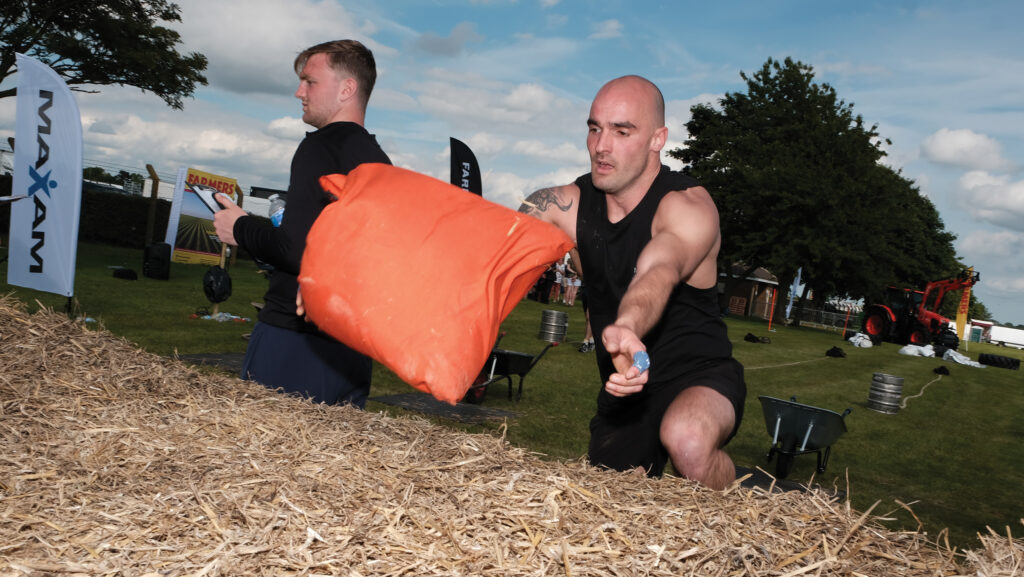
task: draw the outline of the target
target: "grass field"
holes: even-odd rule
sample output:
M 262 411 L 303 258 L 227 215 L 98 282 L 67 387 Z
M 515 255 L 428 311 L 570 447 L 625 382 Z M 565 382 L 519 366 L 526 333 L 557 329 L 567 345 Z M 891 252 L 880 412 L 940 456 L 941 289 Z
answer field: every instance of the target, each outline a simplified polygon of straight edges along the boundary
M 1004 533 L 1007 525 L 1018 531 L 1024 512 L 1018 492 L 1024 481 L 1024 372 L 995 368 L 975 368 L 935 359 L 900 355 L 896 344 L 864 349 L 844 343 L 837 332 L 775 325 L 770 332 L 764 321 L 731 317 L 727 321 L 735 355 L 745 366 L 749 391 L 742 426 L 728 449 L 737 465 L 775 470 L 764 458 L 771 443 L 757 396 L 797 397 L 800 402 L 840 412 L 853 408 L 846 420 L 848 431 L 834 446 L 826 474 L 814 477 L 814 483 L 845 490 L 854 508 L 862 511 L 881 500 L 874 513 L 891 513 L 893 527 L 918 528 L 918 521 L 932 536 L 949 527 L 951 543 L 970 548 L 979 546 L 974 536 L 990 527 Z M 143 278 L 131 282 L 113 277 L 110 266 L 126 266 L 141 272 L 142 251 L 84 244 L 80 246 L 76 284 L 76 313 L 154 353 L 173 354 L 244 352 L 246 341 L 240 337 L 251 330 L 252 322 L 219 322 L 191 317 L 200 309 L 212 309 L 200 286 L 205 267 L 173 264 L 169 282 Z M 522 401 L 508 402 L 503 386 L 490 390 L 483 405 L 517 412 L 507 425 L 476 426 L 443 421 L 446 426 L 505 434 L 511 443 L 557 459 L 576 459 L 584 456 L 599 383 L 592 353 L 578 353 L 575 345 L 584 335 L 582 308 L 523 301 L 503 324 L 503 348 L 537 355 L 546 344 L 536 338 L 543 309 L 568 311 L 570 318 L 568 342 L 550 350 L 526 378 Z M 260 301 L 267 282 L 249 261 L 240 261 L 231 272 L 234 292 L 218 310 L 254 318 L 253 301 Z M 867 408 L 868 392 L 875 372 L 904 377 L 903 398 L 908 405 L 894 414 L 883 414 Z M 0 268 L 0 287 L 35 307 L 37 302 L 61 311 L 67 299 L 6 285 L 6 265 Z M 412 391 L 385 368 L 376 366 L 372 396 Z M 983 351 L 1024 359 L 1024 352 L 971 342 L 960 350 L 975 360 Z M 814 455 L 798 456 L 789 479 L 807 483 L 815 473 Z M 832 346 L 840 346 L 848 356 L 835 359 L 824 354 Z M 770 338 L 771 343 L 751 343 L 742 339 L 748 333 Z M 372 402 L 367 409 L 397 413 L 402 410 Z M 940 378 L 933 370 L 942 365 L 951 373 Z

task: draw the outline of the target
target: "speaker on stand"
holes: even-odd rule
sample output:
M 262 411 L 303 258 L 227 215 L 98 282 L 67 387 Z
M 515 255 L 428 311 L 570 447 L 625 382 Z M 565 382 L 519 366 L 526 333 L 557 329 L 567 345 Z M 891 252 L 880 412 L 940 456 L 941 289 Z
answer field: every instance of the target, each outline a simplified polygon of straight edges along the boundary
M 171 248 L 168 243 L 155 243 L 146 246 L 144 252 L 143 275 L 149 278 L 164 280 L 168 280 L 170 268 Z

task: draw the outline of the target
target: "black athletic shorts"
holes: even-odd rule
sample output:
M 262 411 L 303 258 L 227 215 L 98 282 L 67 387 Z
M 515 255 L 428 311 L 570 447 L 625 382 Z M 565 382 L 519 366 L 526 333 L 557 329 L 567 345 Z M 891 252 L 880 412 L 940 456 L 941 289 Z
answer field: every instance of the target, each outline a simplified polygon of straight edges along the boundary
M 683 390 L 692 386 L 705 386 L 719 392 L 732 403 L 735 413 L 735 426 L 723 446 L 736 434 L 742 420 L 746 391 L 742 365 L 733 358 L 721 363 L 699 369 L 671 382 L 646 386 L 641 393 L 624 397 L 614 397 L 602 387 L 598 399 L 598 409 L 590 424 L 591 435 L 588 457 L 591 464 L 621 471 L 642 467 L 653 477 L 661 475 L 668 460 L 668 453 L 660 439 L 661 421 L 669 405 Z

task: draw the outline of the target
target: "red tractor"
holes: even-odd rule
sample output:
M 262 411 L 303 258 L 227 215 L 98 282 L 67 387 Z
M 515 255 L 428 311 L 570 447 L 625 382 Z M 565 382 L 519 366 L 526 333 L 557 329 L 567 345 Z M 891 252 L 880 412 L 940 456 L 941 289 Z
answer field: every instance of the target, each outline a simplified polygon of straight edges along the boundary
M 937 312 L 941 307 L 943 299 L 948 292 L 969 288 L 979 281 L 979 274 L 962 271 L 957 277 L 928 283 L 923 291 L 889 286 L 886 291 L 886 303 L 871 305 L 865 308 L 862 331 L 877 342 L 883 341 L 922 346 L 934 343 L 954 350 L 958 349 L 959 341 L 951 321 Z

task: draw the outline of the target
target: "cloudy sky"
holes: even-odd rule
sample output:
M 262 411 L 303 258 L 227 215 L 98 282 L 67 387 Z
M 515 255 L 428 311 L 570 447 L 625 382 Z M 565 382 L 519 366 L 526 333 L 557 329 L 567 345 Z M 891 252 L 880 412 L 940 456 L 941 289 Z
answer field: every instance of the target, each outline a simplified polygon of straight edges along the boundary
M 305 132 L 291 64 L 295 54 L 311 44 L 338 38 L 357 38 L 374 50 L 380 74 L 366 123 L 396 164 L 448 180 L 448 137 L 467 141 L 481 162 L 485 198 L 513 207 L 536 188 L 566 183 L 589 169 L 584 137 L 590 99 L 605 81 L 624 74 L 642 74 L 660 85 L 668 101 L 669 149 L 683 143 L 690 105 L 714 101 L 726 92 L 746 91 L 739 72 L 754 72 L 769 58 L 793 58 L 814 67 L 817 82 L 828 83 L 891 143 L 887 161 L 914 181 L 938 207 L 962 260 L 982 273 L 976 292 L 999 322 L 1024 323 L 1024 44 L 1018 37 L 1024 6 L 1019 0 L 982 2 L 892 0 L 873 2 L 767 1 L 703 2 L 616 0 L 345 0 L 180 0 L 185 51 L 199 51 L 209 57 L 208 82 L 180 112 L 167 108 L 159 98 L 132 88 L 104 87 L 100 94 L 79 96 L 85 139 L 85 165 L 142 172 L 148 162 L 168 181 L 182 165 L 237 178 L 241 186 L 286 187 L 290 157 Z M 0 137 L 13 136 L 15 101 L 0 99 Z

